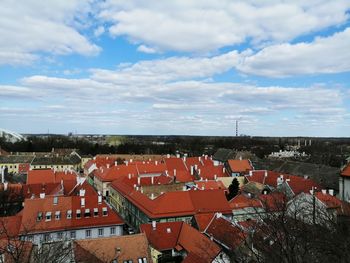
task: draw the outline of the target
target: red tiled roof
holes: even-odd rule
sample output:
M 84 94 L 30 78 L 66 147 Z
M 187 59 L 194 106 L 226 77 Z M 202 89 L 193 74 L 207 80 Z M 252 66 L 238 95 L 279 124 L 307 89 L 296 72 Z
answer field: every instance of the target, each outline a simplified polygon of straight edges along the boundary
M 210 223 L 205 231 L 205 232 L 208 236 L 212 237 L 220 244 L 222 244 L 231 250 L 235 250 L 245 239 L 247 235 L 246 234 L 243 230 L 222 217 L 219 217 L 215 216 L 215 217 Z
M 201 262 L 212 262 L 221 251 L 220 247 L 203 234 L 198 231 L 187 224 L 183 223 L 181 231 L 178 240 L 178 244 L 185 250 L 190 254 L 194 254 L 198 257 L 201 258 Z
M 116 159 L 117 158 L 109 157 L 102 157 L 98 156 L 93 159 L 88 161 L 84 166 L 84 169 L 89 169 L 94 163 L 98 169 L 99 168 L 103 166 L 103 167 L 107 167 L 108 164 L 110 167 L 114 166 Z
M 0 217 L 0 239 L 3 238 L 14 238 L 18 236 L 20 229 L 21 225 L 22 217 L 21 215 L 16 215 L 14 216 L 4 217 Z
M 196 214 L 194 217 L 198 227 L 199 231 L 203 232 L 213 218 L 215 214 L 216 213 L 205 213 L 203 214 Z
M 139 262 L 139 259 L 146 258 L 146 262 L 151 262 L 151 257 L 148 245 L 148 242 L 145 234 L 134 234 L 136 235 L 119 236 L 100 238 L 96 240 L 91 239 L 79 240 L 74 241 L 74 250 L 75 258 L 76 262 L 113 262 L 113 260 L 117 258 L 119 262 L 125 262 L 130 260 L 133 262 Z
M 32 170 L 28 171 L 27 180 L 27 184 L 32 184 L 53 183 L 57 183 L 61 182 L 61 180 L 65 181 L 66 180 L 75 180 L 76 182 L 76 177 L 77 177 L 76 173 L 71 171 L 61 172 L 55 172 L 54 170 L 50 169 L 45 169 L 41 170 Z
M 168 158 L 164 160 L 169 173 L 176 169 L 177 173 L 179 171 L 188 171 L 188 169 L 185 165 L 184 161 L 180 158 Z
M 323 192 L 316 192 L 315 194 L 316 198 L 320 200 L 323 203 L 329 208 L 336 208 L 341 207 L 342 203 L 343 202 L 336 197 L 326 193 L 326 194 L 321 193 Z
M 262 205 L 260 201 L 254 198 L 250 198 L 243 194 L 239 194 L 229 201 L 229 204 L 232 209 L 241 209 L 249 207 L 253 207 L 257 208 L 262 207 Z
M 260 195 L 258 199 L 260 200 L 264 207 L 267 211 L 272 212 L 280 211 L 284 209 L 285 209 L 287 202 L 287 198 L 284 193 L 278 192 L 273 192 L 269 194 L 264 194 Z
M 138 174 L 137 167 L 134 163 L 129 165 L 121 165 L 110 167 L 112 168 L 101 167 L 93 172 L 94 176 L 96 176 L 99 180 L 104 181 L 110 182 L 119 178 L 128 176 L 129 174 L 133 176 L 137 175 Z
M 347 165 L 341 172 L 341 176 L 348 177 L 350 177 L 350 163 L 348 164 Z
M 188 255 L 194 255 L 197 260 L 200 259 L 200 262 L 211 262 L 221 251 L 220 247 L 213 242 L 208 238 L 187 224 L 183 222 L 169 222 L 165 223 L 157 223 L 155 231 L 150 224 L 142 224 L 140 227 L 141 232 L 145 233 L 151 245 L 158 250 L 162 251 L 166 250 L 175 249 L 180 251 L 185 250 Z M 186 262 L 192 262 L 192 256 Z
M 103 202 L 99 205 L 97 196 L 84 196 L 85 200 L 85 206 L 81 207 L 81 197 L 77 196 L 71 196 L 67 197 L 61 196 L 55 197 L 49 196 L 42 199 L 39 198 L 35 199 L 26 199 L 24 205 L 22 216 L 21 232 L 29 231 L 30 232 L 53 231 L 63 229 L 71 229 L 85 227 L 89 227 L 101 225 L 112 225 L 123 224 L 123 222 L 119 216 L 114 212 Z M 90 209 L 91 216 L 87 218 L 83 216 L 86 209 Z M 45 218 L 46 212 L 51 212 L 51 220 L 46 222 Z M 55 219 L 55 211 L 60 211 L 61 216 L 59 220 Z M 81 219 L 76 218 L 76 210 L 81 209 Z M 67 219 L 67 211 L 72 209 L 72 219 Z M 102 216 L 102 208 L 107 208 L 108 216 Z M 93 216 L 94 208 L 98 208 L 99 216 L 95 217 Z M 38 212 L 42 212 L 43 220 L 37 221 Z M 54 204 L 54 198 L 57 198 L 57 204 Z
M 151 224 L 142 224 L 140 227 L 140 232 L 145 233 L 149 242 L 153 247 L 159 251 L 163 251 L 173 249 L 177 244 L 178 239 L 182 226 L 183 222 L 166 222 L 162 223 L 156 223 L 156 227 L 154 230 Z
M 318 188 L 316 189 L 321 189 L 321 186 L 317 183 L 310 179 L 306 179 L 302 177 L 296 176 L 290 176 L 286 178 L 290 179 L 287 182 L 290 187 L 295 195 L 297 195 L 302 192 L 307 193 L 314 187 Z
M 121 193 L 134 204 L 151 218 L 156 218 L 178 216 L 192 215 L 196 213 L 219 212 L 226 213 L 230 213 L 231 211 L 225 196 L 224 190 L 196 190 L 172 192 L 167 192 L 159 196 L 153 200 L 150 199 L 145 195 L 133 188 L 128 182 L 131 179 L 125 178 L 120 179 L 112 182 L 111 187 Z
M 228 160 L 228 165 L 229 165 L 232 172 L 237 173 L 247 172 L 251 170 L 253 170 L 253 168 L 249 160 L 245 159 L 241 160 Z
M 220 181 L 210 180 L 212 181 L 195 181 L 196 186 L 197 184 L 198 189 L 226 189 L 225 185 Z

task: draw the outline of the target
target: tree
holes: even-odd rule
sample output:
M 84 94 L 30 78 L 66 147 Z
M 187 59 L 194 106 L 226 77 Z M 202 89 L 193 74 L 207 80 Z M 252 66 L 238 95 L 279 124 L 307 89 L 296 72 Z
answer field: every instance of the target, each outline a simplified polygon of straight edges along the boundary
M 238 178 L 234 178 L 228 188 L 229 191 L 227 195 L 227 200 L 230 200 L 238 194 L 239 190 L 239 183 L 237 179 Z

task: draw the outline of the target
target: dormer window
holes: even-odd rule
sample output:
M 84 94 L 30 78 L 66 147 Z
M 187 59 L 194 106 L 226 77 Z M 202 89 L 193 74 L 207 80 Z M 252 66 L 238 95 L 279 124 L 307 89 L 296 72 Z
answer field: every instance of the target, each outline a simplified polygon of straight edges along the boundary
M 84 217 L 90 217 L 91 216 L 90 209 L 85 209 Z
M 79 219 L 81 218 L 81 211 L 82 210 L 78 209 L 76 211 L 76 218 Z
M 46 215 L 46 221 L 51 221 L 52 212 L 51 214 L 51 212 L 47 212 Z
M 56 220 L 60 220 L 61 215 L 60 211 L 56 211 L 55 214 L 55 218 Z
M 67 213 L 67 219 L 71 219 L 72 217 L 72 210 L 68 210 Z
M 98 215 L 98 208 L 94 208 L 94 217 L 97 217 Z
M 107 214 L 108 216 L 107 207 L 103 207 L 102 210 L 102 214 L 103 216 L 107 216 Z
M 41 221 L 43 217 L 43 213 L 42 212 L 38 212 L 37 219 L 37 221 Z

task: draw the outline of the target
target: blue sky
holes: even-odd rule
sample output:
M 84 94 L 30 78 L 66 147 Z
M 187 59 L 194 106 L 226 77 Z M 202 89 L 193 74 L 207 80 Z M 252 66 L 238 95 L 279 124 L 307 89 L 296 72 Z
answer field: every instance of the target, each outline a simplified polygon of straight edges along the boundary
M 40 1 L 36 0 L 16 1 L 4 0 L 0 4 L 0 127 L 22 133 L 60 133 L 149 134 L 224 135 L 235 135 L 235 120 L 239 120 L 240 134 L 268 136 L 349 136 L 350 120 L 350 2 L 345 0 L 275 1 L 188 1 L 142 1 L 138 0 L 122 1 L 116 0 L 94 1 Z

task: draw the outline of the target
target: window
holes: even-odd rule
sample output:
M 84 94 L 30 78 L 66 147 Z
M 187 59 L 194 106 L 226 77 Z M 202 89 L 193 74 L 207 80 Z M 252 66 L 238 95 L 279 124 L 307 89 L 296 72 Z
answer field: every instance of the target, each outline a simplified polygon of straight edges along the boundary
M 71 239 L 75 239 L 76 237 L 76 231 L 71 231 L 70 233 L 70 237 Z
M 90 209 L 85 209 L 84 217 L 90 217 L 91 216 Z
M 110 235 L 115 235 L 115 232 L 116 228 L 115 227 L 111 227 L 110 230 Z
M 142 258 L 138 258 L 138 263 L 147 263 L 147 259 L 144 257 Z
M 104 229 L 100 228 L 99 230 L 98 228 L 98 236 L 103 236 L 104 232 Z
M 102 210 L 102 214 L 103 216 L 107 216 L 108 212 L 107 211 L 107 207 L 103 207 Z
M 57 235 L 57 239 L 61 240 L 62 238 L 63 240 L 63 232 L 58 232 Z
M 98 208 L 94 208 L 94 217 L 97 217 L 98 215 Z
M 51 221 L 51 212 L 47 212 L 46 215 L 46 221 Z
M 37 219 L 37 221 L 41 221 L 43 217 L 43 213 L 42 212 L 38 212 Z
M 82 210 L 78 209 L 76 211 L 76 218 L 79 219 L 81 218 L 81 211 Z
M 133 263 L 133 261 L 131 260 L 124 260 L 123 263 Z
M 49 234 L 44 234 L 44 241 L 47 242 L 51 240 L 51 235 Z
M 67 213 L 67 219 L 71 219 L 72 217 L 72 210 L 68 210 Z
M 60 211 L 56 211 L 55 214 L 55 218 L 56 220 L 60 220 L 60 216 L 61 217 Z
M 86 230 L 85 232 L 85 236 L 86 238 L 90 238 L 91 236 L 91 230 Z
M 33 241 L 33 235 L 28 235 L 27 237 L 28 241 Z M 1 261 L 0 260 L 0 262 L 1 262 Z

